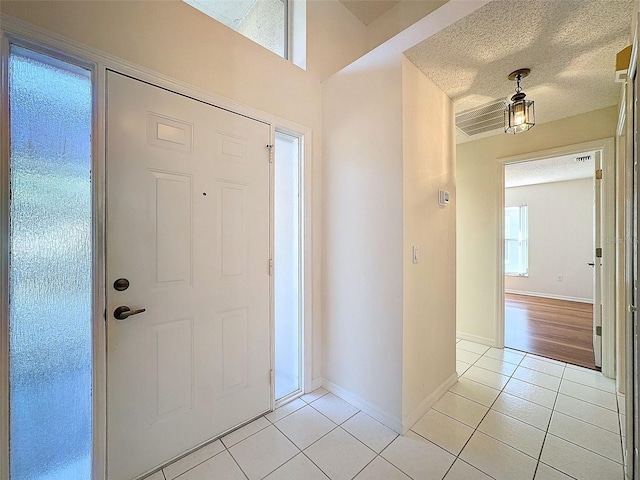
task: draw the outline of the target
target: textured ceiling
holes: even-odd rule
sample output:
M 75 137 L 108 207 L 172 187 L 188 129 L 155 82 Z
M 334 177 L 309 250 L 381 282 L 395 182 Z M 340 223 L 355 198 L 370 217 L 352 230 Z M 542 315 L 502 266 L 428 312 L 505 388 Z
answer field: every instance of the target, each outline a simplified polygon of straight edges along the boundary
M 357 18 L 366 26 L 371 23 L 379 17 L 399 3 L 402 0 L 340 0 L 353 14 Z
M 563 181 L 587 178 L 593 178 L 595 169 L 595 152 L 586 152 L 576 155 L 571 155 L 505 165 L 505 188 Z M 582 162 L 577 160 L 578 157 L 582 158 Z M 587 155 L 589 159 L 584 159 Z
M 538 124 L 618 104 L 620 85 L 615 82 L 615 54 L 629 44 L 632 13 L 632 0 L 494 0 L 471 14 L 405 52 L 409 59 L 455 101 L 456 112 L 467 110 L 497 99 L 509 98 L 514 93 L 515 83 L 506 79 L 509 73 L 520 68 L 531 68 L 531 74 L 521 82 L 528 99 L 535 101 L 536 120 Z M 458 134 L 458 141 L 473 140 L 481 136 L 468 137 Z

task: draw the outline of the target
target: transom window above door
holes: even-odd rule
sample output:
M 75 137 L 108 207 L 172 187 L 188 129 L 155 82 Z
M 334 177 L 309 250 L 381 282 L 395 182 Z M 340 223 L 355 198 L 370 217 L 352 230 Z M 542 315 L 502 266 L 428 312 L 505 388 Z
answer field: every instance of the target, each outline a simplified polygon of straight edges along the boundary
M 284 58 L 289 59 L 289 5 L 294 2 L 283 0 L 183 0 L 188 4 L 250 39 Z

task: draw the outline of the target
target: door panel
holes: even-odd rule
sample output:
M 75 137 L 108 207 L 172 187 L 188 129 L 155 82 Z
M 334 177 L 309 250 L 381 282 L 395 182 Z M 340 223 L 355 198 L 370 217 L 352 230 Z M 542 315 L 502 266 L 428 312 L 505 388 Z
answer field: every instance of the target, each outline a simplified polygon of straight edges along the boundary
M 270 409 L 269 260 L 269 126 L 264 124 L 109 71 L 107 78 L 107 197 L 108 477 L 115 480 L 132 479 Z M 124 320 L 115 320 L 113 313 L 118 306 L 147 310 Z M 118 292 L 112 285 L 117 278 L 128 278 L 130 288 Z

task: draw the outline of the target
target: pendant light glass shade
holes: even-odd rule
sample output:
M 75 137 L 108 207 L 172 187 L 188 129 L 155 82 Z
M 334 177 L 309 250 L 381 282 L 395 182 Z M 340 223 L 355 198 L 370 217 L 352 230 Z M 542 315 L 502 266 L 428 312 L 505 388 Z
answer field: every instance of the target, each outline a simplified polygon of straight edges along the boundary
M 516 101 L 508 105 L 504 115 L 504 119 L 505 133 L 515 134 L 527 131 L 535 125 L 535 117 L 534 102 L 530 100 L 523 100 Z
M 527 131 L 535 125 L 535 118 L 534 101 L 529 100 L 525 100 L 525 94 L 520 86 L 521 79 L 529 74 L 529 69 L 522 69 L 511 73 L 508 78 L 517 81 L 516 93 L 511 98 L 512 103 L 508 105 L 504 112 L 504 129 L 505 133 L 515 134 Z

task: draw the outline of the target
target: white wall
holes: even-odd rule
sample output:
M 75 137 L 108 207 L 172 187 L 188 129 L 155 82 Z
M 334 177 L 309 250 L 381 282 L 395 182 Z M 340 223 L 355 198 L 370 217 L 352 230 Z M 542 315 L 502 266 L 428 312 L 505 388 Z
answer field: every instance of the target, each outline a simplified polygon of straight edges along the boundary
M 594 229 L 594 187 L 592 178 L 517 187 L 505 189 L 505 207 L 528 205 L 529 249 L 529 277 L 505 276 L 505 290 L 515 293 L 531 294 L 546 297 L 593 303 L 593 268 L 586 264 L 593 261 L 594 249 L 593 235 Z
M 456 235 L 455 214 L 456 210 L 455 153 L 453 115 L 453 102 L 430 80 L 403 56 L 402 72 L 403 92 L 403 276 L 403 423 L 410 426 L 424 414 L 425 407 L 442 393 L 439 388 L 455 375 L 455 241 Z M 449 190 L 451 201 L 446 207 L 438 204 L 438 189 Z M 418 246 L 418 264 L 413 264 L 413 246 Z
M 392 62 L 384 61 L 384 52 L 374 51 L 327 80 L 323 84 L 323 246 L 323 367 L 323 378 L 353 396 L 349 400 L 368 404 L 370 413 L 396 429 L 401 422 L 403 262 L 402 198 L 402 83 L 401 56 Z
M 516 135 L 500 135 L 457 145 L 457 190 L 458 194 L 457 223 L 457 330 L 470 338 L 492 344 L 496 342 L 498 310 L 504 307 L 499 301 L 499 277 L 504 274 L 497 268 L 499 243 L 501 236 L 498 213 L 502 191 L 501 181 L 502 165 L 497 159 L 506 157 L 560 147 L 615 136 L 617 120 L 617 107 L 611 107 L 558 121 L 536 126 L 527 133 Z

